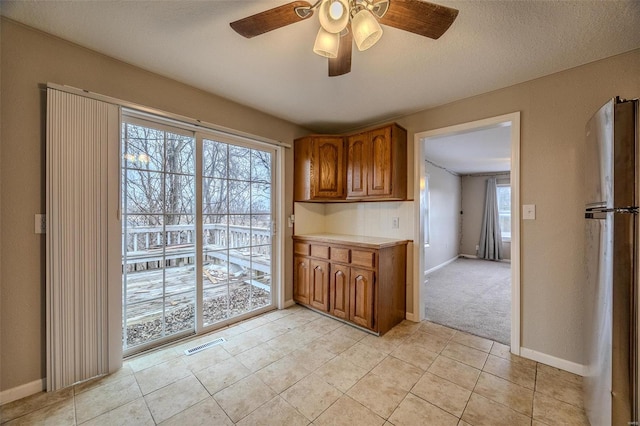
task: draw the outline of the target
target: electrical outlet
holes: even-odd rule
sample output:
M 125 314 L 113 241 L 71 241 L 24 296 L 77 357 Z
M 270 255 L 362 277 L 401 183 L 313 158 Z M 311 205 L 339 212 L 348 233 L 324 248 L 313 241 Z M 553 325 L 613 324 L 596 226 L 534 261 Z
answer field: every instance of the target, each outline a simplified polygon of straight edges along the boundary
M 393 217 L 392 222 L 392 228 L 395 229 L 399 229 L 399 217 Z
M 34 227 L 34 233 L 38 234 L 42 234 L 46 233 L 46 215 L 44 214 L 35 214 Z

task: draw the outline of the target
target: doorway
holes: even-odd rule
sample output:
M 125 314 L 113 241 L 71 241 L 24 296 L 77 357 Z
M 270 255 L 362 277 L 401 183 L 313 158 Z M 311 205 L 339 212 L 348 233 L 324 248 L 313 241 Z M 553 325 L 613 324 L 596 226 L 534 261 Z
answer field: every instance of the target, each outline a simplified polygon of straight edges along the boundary
M 140 117 L 133 112 L 122 114 L 122 221 L 123 351 L 127 356 L 185 336 L 203 333 L 226 324 L 269 310 L 275 306 L 274 268 L 276 264 L 274 230 L 276 196 L 275 171 L 276 149 L 229 137 L 225 137 L 158 118 Z
M 414 251 L 416 268 L 413 282 L 420 285 L 414 285 L 413 298 L 414 319 L 421 320 L 425 318 L 425 279 L 423 274 L 435 265 L 428 266 L 425 258 L 429 249 L 425 244 L 425 240 L 432 244 L 434 227 L 428 234 L 429 226 L 426 220 L 434 215 L 434 199 L 425 190 L 427 183 L 432 187 L 434 183 L 434 177 L 430 175 L 425 158 L 426 151 L 425 140 L 432 138 L 441 138 L 445 136 L 458 135 L 480 130 L 498 127 L 510 127 L 509 138 L 511 146 L 510 158 L 511 172 L 509 185 L 511 212 L 511 233 L 510 237 L 511 251 L 511 328 L 509 341 L 512 353 L 519 354 L 520 346 L 520 250 L 519 241 L 520 237 L 519 192 L 520 171 L 519 164 L 520 132 L 520 114 L 518 112 L 496 117 L 415 134 L 414 140 L 415 174 L 415 198 L 420 203 L 415 203 L 416 213 L 416 241 L 419 241 Z M 459 253 L 451 255 L 449 261 L 453 262 Z M 445 263 L 444 259 L 437 264 Z

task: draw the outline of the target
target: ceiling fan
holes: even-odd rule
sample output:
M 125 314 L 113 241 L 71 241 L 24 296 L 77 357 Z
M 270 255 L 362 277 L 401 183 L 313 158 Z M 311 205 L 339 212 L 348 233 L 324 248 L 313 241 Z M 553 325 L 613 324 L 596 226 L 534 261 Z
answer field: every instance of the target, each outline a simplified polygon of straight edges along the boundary
M 359 50 L 363 51 L 374 45 L 382 35 L 380 24 L 390 26 L 437 40 L 450 26 L 458 15 L 458 10 L 421 0 L 318 0 L 313 5 L 306 1 L 295 1 L 230 23 L 231 27 L 242 36 L 249 38 L 310 18 L 317 10 L 319 16 L 320 28 L 314 46 L 314 52 L 329 59 L 329 76 L 339 76 L 350 72 L 353 40 Z

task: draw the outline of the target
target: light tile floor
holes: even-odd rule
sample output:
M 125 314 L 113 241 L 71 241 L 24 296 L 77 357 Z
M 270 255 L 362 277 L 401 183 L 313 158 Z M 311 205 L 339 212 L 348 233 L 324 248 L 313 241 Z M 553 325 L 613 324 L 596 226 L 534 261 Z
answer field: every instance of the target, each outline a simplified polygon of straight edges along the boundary
M 581 377 L 510 354 L 507 346 L 429 322 L 415 323 L 405 321 L 382 337 L 377 337 L 302 307 L 295 306 L 285 310 L 271 312 L 231 327 L 128 360 L 118 373 L 53 393 L 40 393 L 0 407 L 0 419 L 3 424 L 102 425 L 194 425 L 198 424 L 221 425 L 436 425 L 440 426 L 523 425 L 588 425 L 582 402 Z M 186 357 L 182 351 L 220 336 L 228 342 Z

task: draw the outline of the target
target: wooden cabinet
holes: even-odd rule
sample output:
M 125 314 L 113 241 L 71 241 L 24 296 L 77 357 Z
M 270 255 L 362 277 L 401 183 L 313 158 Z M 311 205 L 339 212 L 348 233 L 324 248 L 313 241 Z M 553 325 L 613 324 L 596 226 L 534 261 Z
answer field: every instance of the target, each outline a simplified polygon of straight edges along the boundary
M 407 175 L 406 177 L 407 158 L 406 141 L 407 135 L 406 130 L 394 124 L 347 137 L 347 199 L 376 199 L 381 198 L 393 200 L 401 200 L 406 199 Z
M 310 290 L 309 277 L 310 279 L 309 270 L 310 272 L 309 264 L 310 260 L 308 257 L 296 255 L 294 258 L 294 284 L 293 299 L 300 303 L 308 305 L 310 304 Z
M 405 318 L 406 299 L 406 253 L 407 241 L 377 238 L 355 237 L 358 241 L 354 242 L 326 234 L 310 236 L 294 236 L 295 267 L 294 276 L 294 301 L 329 314 L 382 335 Z
M 349 315 L 350 309 L 350 267 L 342 264 L 334 263 L 331 266 L 331 273 L 329 293 L 330 293 L 330 313 L 336 317 L 346 320 L 350 319 Z
M 348 137 L 347 142 L 348 161 L 347 170 L 347 196 L 351 198 L 365 197 L 367 194 L 367 174 L 369 159 L 369 140 L 367 132 Z
M 310 289 L 311 299 L 309 303 L 314 308 L 324 311 L 328 311 L 329 305 L 329 263 L 327 262 L 311 258 L 309 263 L 311 276 L 310 279 Z
M 294 200 L 299 201 L 314 201 L 341 200 L 345 198 L 345 179 L 346 169 L 344 140 L 343 136 L 309 136 L 294 141 Z
M 374 304 L 375 300 L 375 277 L 373 271 L 359 268 L 351 268 L 350 293 L 350 301 L 349 320 L 360 326 L 371 329 L 375 329 L 375 308 Z
M 407 198 L 407 131 L 395 123 L 382 127 L 352 135 L 338 136 L 314 135 L 294 140 L 294 201 L 346 201 L 379 200 L 403 200 Z

